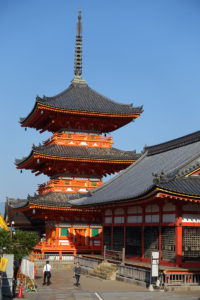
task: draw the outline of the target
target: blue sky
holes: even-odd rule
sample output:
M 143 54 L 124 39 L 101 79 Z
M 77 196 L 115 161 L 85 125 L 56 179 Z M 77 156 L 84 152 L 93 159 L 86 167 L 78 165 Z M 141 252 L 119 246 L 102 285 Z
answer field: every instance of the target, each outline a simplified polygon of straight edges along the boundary
M 53 96 L 67 88 L 73 78 L 73 70 L 76 26 L 78 9 L 82 9 L 83 32 L 83 77 L 92 88 L 112 99 L 124 103 L 144 106 L 144 112 L 140 118 L 114 133 L 115 147 L 126 150 L 134 150 L 141 151 L 145 144 L 152 145 L 185 135 L 195 131 L 199 130 L 200 90 L 200 1 L 196 0 L 103 0 L 99 1 L 89 0 L 80 1 L 52 0 L 36 0 L 32 1 L 22 0 L 0 0 L 0 63 L 1 139 L 1 168 L 0 201 L 4 201 L 6 196 L 18 198 L 23 198 L 35 192 L 38 184 L 47 181 L 47 177 L 42 175 L 36 177 L 29 171 L 25 171 L 21 174 L 15 167 L 14 160 L 30 153 L 32 142 L 36 145 L 49 137 L 50 133 L 40 134 L 33 129 L 24 130 L 18 123 L 19 118 L 27 115 L 34 106 L 36 95 L 43 96 Z

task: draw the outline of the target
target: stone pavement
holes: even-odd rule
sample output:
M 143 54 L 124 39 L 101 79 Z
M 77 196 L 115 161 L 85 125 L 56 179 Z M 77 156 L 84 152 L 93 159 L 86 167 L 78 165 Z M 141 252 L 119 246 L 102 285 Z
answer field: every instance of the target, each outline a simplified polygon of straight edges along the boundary
M 129 300 L 133 299 L 138 300 L 152 300 L 156 299 L 161 300 L 200 300 L 200 292 L 175 293 L 161 292 L 151 292 L 144 287 L 139 286 L 127 283 L 116 281 L 108 281 L 83 275 L 81 275 L 79 287 L 74 286 L 74 281 L 73 274 L 72 270 L 64 270 L 60 271 L 52 271 L 52 284 L 49 286 L 42 286 L 42 273 L 40 270 L 37 277 L 36 282 L 38 289 L 38 293 L 24 293 L 24 299 L 31 300 L 61 300 L 65 299 L 70 300 Z

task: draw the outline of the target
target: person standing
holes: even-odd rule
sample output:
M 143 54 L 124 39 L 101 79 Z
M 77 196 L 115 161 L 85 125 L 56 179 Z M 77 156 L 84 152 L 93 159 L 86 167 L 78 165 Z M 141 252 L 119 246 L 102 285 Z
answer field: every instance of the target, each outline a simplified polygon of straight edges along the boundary
M 43 285 L 44 285 L 46 284 L 46 280 L 47 278 L 47 285 L 50 285 L 51 271 L 51 264 L 50 266 L 49 261 L 46 261 L 46 264 L 43 269 L 43 276 L 44 274 L 43 281 Z
M 78 262 L 77 262 L 74 270 L 75 272 L 76 283 L 75 284 L 77 287 L 79 284 L 79 282 L 81 271 L 80 263 Z

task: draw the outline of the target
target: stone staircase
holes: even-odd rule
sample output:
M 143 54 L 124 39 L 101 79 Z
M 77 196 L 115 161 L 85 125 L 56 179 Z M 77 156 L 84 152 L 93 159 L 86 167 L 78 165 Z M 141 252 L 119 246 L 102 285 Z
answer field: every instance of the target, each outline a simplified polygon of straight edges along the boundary
M 92 276 L 101 278 L 107 280 L 114 280 L 116 279 L 117 265 L 106 262 L 108 261 L 104 261 L 101 263 L 95 268 L 88 273 Z

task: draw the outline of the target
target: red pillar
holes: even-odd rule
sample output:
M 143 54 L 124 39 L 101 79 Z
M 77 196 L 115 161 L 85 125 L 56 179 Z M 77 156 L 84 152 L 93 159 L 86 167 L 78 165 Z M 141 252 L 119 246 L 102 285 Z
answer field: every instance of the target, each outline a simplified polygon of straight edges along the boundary
M 161 227 L 162 223 L 162 207 L 161 205 L 157 205 L 159 206 L 159 263 L 162 259 L 162 249 L 161 251 L 162 243 L 162 225 Z
M 126 231 L 127 217 L 127 208 L 124 208 L 124 241 L 123 246 L 126 250 Z
M 111 233 L 111 245 L 110 243 L 111 247 L 110 245 L 111 250 L 113 250 L 113 232 L 114 218 L 114 209 L 112 209 L 112 220 Z
M 142 209 L 142 257 L 141 257 L 143 261 L 144 257 L 144 231 L 145 217 L 144 210 L 145 212 L 145 206 L 143 206 Z
M 181 266 L 182 262 L 182 213 L 181 206 L 182 205 L 178 204 L 176 206 L 176 222 L 175 233 L 176 251 L 176 266 Z

